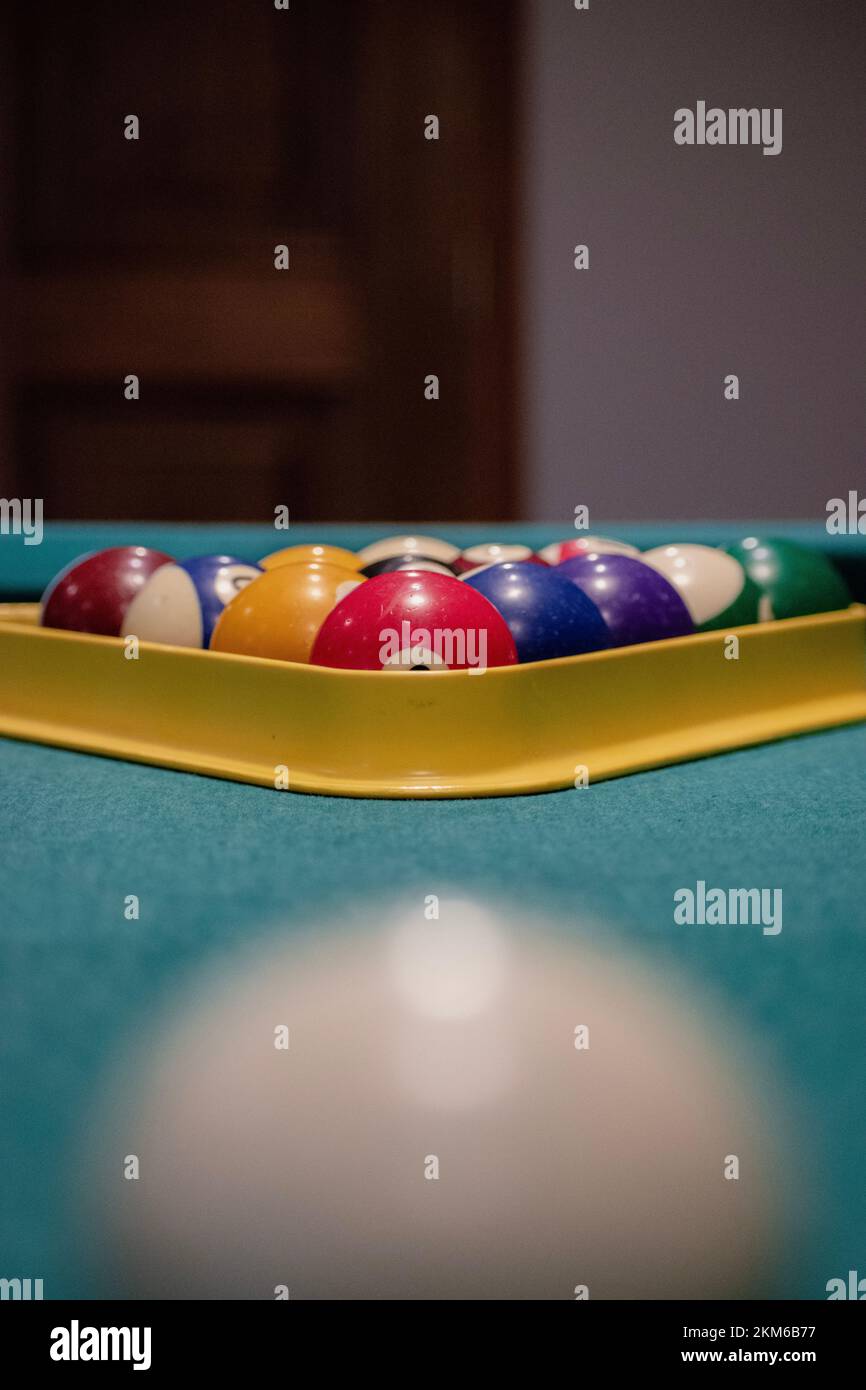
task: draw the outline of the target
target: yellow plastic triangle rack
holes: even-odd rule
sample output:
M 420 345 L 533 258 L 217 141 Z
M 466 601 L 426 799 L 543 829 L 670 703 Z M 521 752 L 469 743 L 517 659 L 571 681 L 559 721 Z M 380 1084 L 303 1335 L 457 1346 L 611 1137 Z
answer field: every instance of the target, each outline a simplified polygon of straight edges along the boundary
M 718 632 L 483 672 L 353 672 L 142 643 L 138 660 L 127 660 L 123 641 L 41 628 L 36 605 L 0 605 L 0 735 L 292 791 L 366 797 L 451 797 L 508 795 L 566 788 L 866 718 L 866 608 L 854 604 L 847 610 L 738 628 L 738 658 L 725 657 L 726 632 Z

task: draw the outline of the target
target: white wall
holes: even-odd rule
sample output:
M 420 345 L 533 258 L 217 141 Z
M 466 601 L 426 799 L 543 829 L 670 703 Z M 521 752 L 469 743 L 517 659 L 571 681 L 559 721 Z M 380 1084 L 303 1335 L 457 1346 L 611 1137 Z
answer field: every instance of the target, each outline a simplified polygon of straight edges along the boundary
M 571 0 L 528 0 L 525 38 L 524 259 L 525 515 L 538 519 L 569 518 L 577 502 L 589 504 L 594 519 L 823 517 L 826 498 L 866 484 L 862 463 L 864 341 L 859 199 L 864 185 L 860 3 L 794 6 L 787 0 L 657 0 L 591 0 L 588 12 L 575 11 Z M 673 140 L 673 111 L 703 98 L 720 106 L 783 107 L 783 150 L 774 158 L 753 147 L 678 147 Z M 580 241 L 590 244 L 590 270 L 572 269 L 572 247 Z M 741 400 L 723 400 L 723 376 L 732 371 L 740 375 Z

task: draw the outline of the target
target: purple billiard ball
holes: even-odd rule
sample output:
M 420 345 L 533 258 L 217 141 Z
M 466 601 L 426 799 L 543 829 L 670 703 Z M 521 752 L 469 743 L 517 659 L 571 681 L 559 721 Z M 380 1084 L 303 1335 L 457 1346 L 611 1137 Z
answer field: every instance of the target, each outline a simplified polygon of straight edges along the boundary
M 471 571 L 462 577 L 462 582 L 479 592 L 497 608 L 509 627 L 521 664 L 580 654 L 605 648 L 610 644 L 604 621 L 596 605 L 572 582 L 554 569 L 531 562 L 505 562 L 491 564 Z
M 612 646 L 623 646 L 688 635 L 695 631 L 688 609 L 674 586 L 661 574 L 639 559 L 618 553 L 603 553 L 570 559 L 558 566 L 555 572 L 568 578 L 598 607 L 607 628 Z

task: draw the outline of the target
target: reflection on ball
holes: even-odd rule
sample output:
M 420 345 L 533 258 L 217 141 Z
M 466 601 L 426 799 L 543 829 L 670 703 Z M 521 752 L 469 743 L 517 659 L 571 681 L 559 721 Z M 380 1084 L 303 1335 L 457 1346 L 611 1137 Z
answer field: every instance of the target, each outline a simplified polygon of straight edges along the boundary
M 86 1180 L 112 1261 L 112 1291 L 147 1297 L 273 1298 L 283 1284 L 292 1298 L 574 1298 L 585 1285 L 591 1298 L 727 1298 L 766 1294 L 780 1235 L 779 1172 L 768 1094 L 738 1038 L 692 990 L 533 921 L 522 922 L 472 903 L 442 901 L 438 920 L 427 921 L 422 899 L 386 914 L 278 942 L 196 984 L 125 1065 L 93 1124 Z M 141 1181 L 122 1180 L 122 1157 L 139 1155 Z M 739 1181 L 723 1177 L 728 1154 L 739 1158 Z M 288 1049 L 274 1046 L 280 1027 L 288 1028 Z

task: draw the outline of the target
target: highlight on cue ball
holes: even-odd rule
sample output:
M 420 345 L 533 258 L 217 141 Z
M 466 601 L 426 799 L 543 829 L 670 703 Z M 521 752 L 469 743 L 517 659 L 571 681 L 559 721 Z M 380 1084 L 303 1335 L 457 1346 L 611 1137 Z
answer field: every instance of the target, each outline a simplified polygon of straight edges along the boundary
M 575 927 L 461 900 L 441 900 L 438 918 L 429 921 L 419 900 L 274 939 L 193 979 L 120 1065 L 91 1120 L 83 1175 L 90 1246 L 105 1253 L 101 1277 L 114 1296 L 273 1299 L 284 1288 L 291 1298 L 573 1299 L 584 1287 L 592 1298 L 725 1298 L 767 1295 L 778 1263 L 791 1183 L 788 1143 L 782 1152 L 779 1089 L 759 1072 L 752 1046 L 693 985 L 574 935 Z M 125 1181 L 125 1156 L 137 1155 L 141 1180 Z M 725 1164 L 736 1154 L 740 1178 L 726 1181 Z

